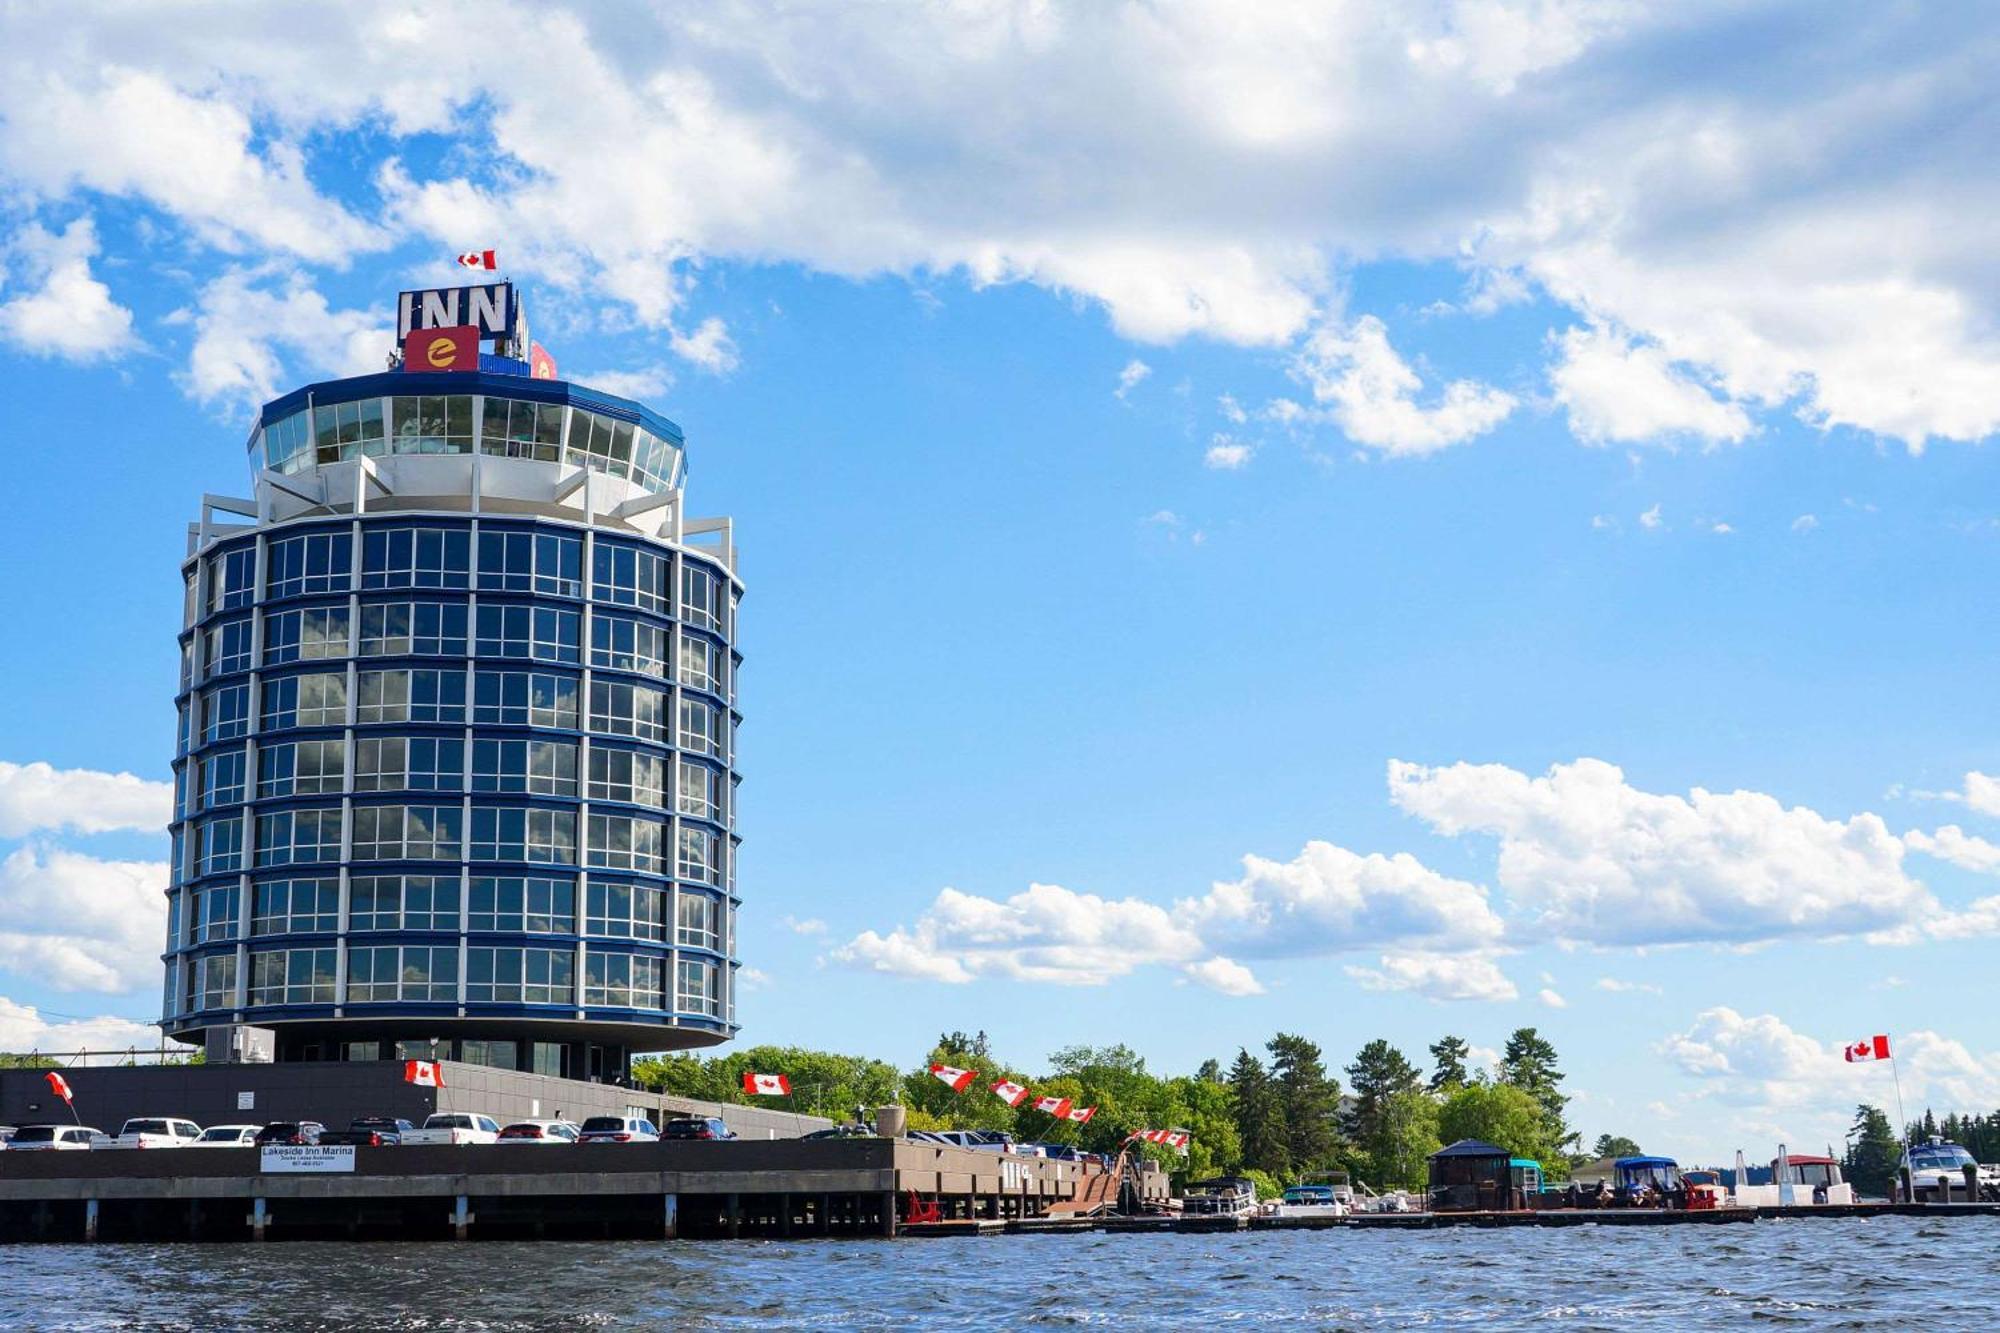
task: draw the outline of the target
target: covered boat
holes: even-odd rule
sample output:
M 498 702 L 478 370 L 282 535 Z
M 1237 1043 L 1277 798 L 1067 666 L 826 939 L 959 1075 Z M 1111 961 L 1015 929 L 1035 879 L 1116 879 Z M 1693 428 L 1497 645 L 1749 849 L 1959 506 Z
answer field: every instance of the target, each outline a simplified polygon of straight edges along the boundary
M 1192 1183 L 1187 1188 L 1182 1210 L 1184 1216 L 1243 1216 L 1255 1212 L 1257 1203 L 1255 1184 L 1249 1178 L 1230 1176 Z
M 1674 1159 L 1658 1156 L 1641 1155 L 1617 1158 L 1614 1163 L 1614 1189 L 1619 1202 L 1635 1206 L 1657 1206 L 1667 1203 L 1680 1194 L 1682 1186 L 1678 1164 Z

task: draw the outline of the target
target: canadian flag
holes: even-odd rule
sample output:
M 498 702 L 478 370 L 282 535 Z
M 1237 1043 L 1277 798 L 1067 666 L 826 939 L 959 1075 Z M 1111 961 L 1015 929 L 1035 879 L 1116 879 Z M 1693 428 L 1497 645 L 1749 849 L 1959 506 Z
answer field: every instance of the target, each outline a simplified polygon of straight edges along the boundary
M 494 250 L 487 250 L 463 253 L 457 256 L 457 262 L 459 266 L 470 269 L 494 270 L 498 268 Z
M 441 1088 L 445 1086 L 441 1070 L 441 1065 L 435 1062 L 420 1060 L 408 1060 L 405 1065 L 404 1079 L 408 1083 L 423 1087 Z
M 44 1076 L 52 1093 L 60 1098 L 66 1103 L 73 1103 L 73 1093 L 65 1078 L 58 1072 L 52 1070 L 46 1072 Z
M 791 1091 L 788 1076 L 781 1074 L 760 1074 L 746 1071 L 743 1075 L 743 1089 L 746 1094 L 766 1096 L 789 1095 Z
M 1175 1130 L 1167 1133 L 1163 1141 L 1165 1145 L 1177 1149 L 1185 1146 L 1191 1138 L 1190 1132 L 1183 1130 Z
M 1097 1108 L 1092 1106 L 1073 1108 L 1066 1112 L 1066 1118 L 1079 1124 L 1086 1123 L 1093 1117 Z
M 928 1071 L 955 1092 L 964 1092 L 977 1076 L 977 1071 L 957 1068 L 941 1064 L 933 1064 Z
M 1009 1081 L 1001 1081 L 992 1085 L 992 1092 L 1011 1107 L 1018 1107 L 1029 1094 L 1029 1089 L 1025 1086 Z
M 1072 1103 L 1066 1097 L 1040 1097 L 1035 1103 L 1035 1109 L 1046 1113 L 1055 1118 L 1063 1118 L 1069 1115 Z
M 1849 1062 L 1861 1062 L 1892 1058 L 1888 1035 L 1876 1035 L 1853 1043 L 1845 1049 L 1845 1059 Z

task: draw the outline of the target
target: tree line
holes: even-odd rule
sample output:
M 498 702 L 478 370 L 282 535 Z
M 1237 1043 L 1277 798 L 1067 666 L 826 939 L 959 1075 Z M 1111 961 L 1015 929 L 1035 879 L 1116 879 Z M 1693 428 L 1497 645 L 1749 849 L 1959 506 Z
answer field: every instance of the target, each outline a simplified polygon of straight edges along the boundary
M 1257 1053 L 1241 1048 L 1227 1069 L 1211 1058 L 1192 1075 L 1158 1075 L 1128 1046 L 1070 1046 L 1054 1052 L 1040 1074 L 1000 1059 L 985 1033 L 943 1033 L 917 1067 L 902 1070 L 882 1060 L 791 1047 L 759 1046 L 713 1056 L 675 1055 L 642 1059 L 632 1066 L 636 1083 L 671 1094 L 726 1103 L 751 1103 L 839 1119 L 864 1118 L 894 1096 L 907 1108 L 912 1129 L 979 1128 L 1009 1131 L 1021 1140 L 1069 1142 L 1088 1150 L 1115 1154 L 1134 1130 L 1182 1128 L 1193 1135 L 1185 1159 L 1156 1145 L 1140 1149 L 1189 1179 L 1224 1173 L 1251 1175 L 1265 1192 L 1307 1173 L 1341 1169 L 1377 1190 L 1422 1186 L 1428 1155 L 1456 1139 L 1480 1139 L 1541 1162 L 1548 1179 L 1567 1179 L 1577 1135 L 1567 1124 L 1558 1053 L 1534 1028 L 1512 1032 L 1493 1071 L 1473 1070 L 1468 1042 L 1448 1035 L 1430 1046 L 1427 1072 L 1385 1039 L 1370 1040 L 1336 1076 L 1320 1046 L 1298 1033 L 1277 1033 Z M 988 1090 L 1003 1079 L 1098 1110 L 1087 1124 L 1056 1121 L 1031 1106 L 1010 1107 Z M 751 1098 L 742 1091 L 745 1072 L 787 1074 L 794 1093 L 788 1098 Z M 958 1095 L 927 1073 L 932 1063 L 979 1070 L 977 1084 Z M 1630 1144 L 1608 1135 L 1597 1146 Z

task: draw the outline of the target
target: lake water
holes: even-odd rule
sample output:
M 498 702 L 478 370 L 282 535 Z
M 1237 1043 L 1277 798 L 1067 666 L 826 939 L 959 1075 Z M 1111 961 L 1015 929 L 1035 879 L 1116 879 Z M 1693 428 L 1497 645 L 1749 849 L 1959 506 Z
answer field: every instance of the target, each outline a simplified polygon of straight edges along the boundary
M 1884 1218 L 1707 1226 L 1241 1234 L 1225 1236 L 1046 1236 L 904 1241 L 125 1245 L 8 1247 L 0 1290 L 0 1328 L 69 1330 L 436 1330 L 649 1329 L 695 1327 L 921 1328 L 1094 1325 L 1178 1328 L 1215 1324 L 1373 1329 L 1463 1327 L 1633 1330 L 1744 1327 L 1836 1329 L 1984 1329 L 2000 1326 L 2000 1219 Z

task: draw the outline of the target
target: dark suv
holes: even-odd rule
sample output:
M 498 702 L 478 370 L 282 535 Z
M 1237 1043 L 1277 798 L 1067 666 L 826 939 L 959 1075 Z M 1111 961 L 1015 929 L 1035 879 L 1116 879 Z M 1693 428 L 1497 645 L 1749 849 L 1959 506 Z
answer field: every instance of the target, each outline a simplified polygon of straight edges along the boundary
M 720 1118 L 709 1117 L 669 1120 L 662 1128 L 661 1137 L 666 1140 L 731 1140 L 737 1137 Z
M 272 1144 L 301 1146 L 318 1144 L 325 1127 L 319 1122 L 303 1121 L 299 1122 L 274 1122 L 266 1124 L 256 1135 L 253 1141 L 256 1145 Z

